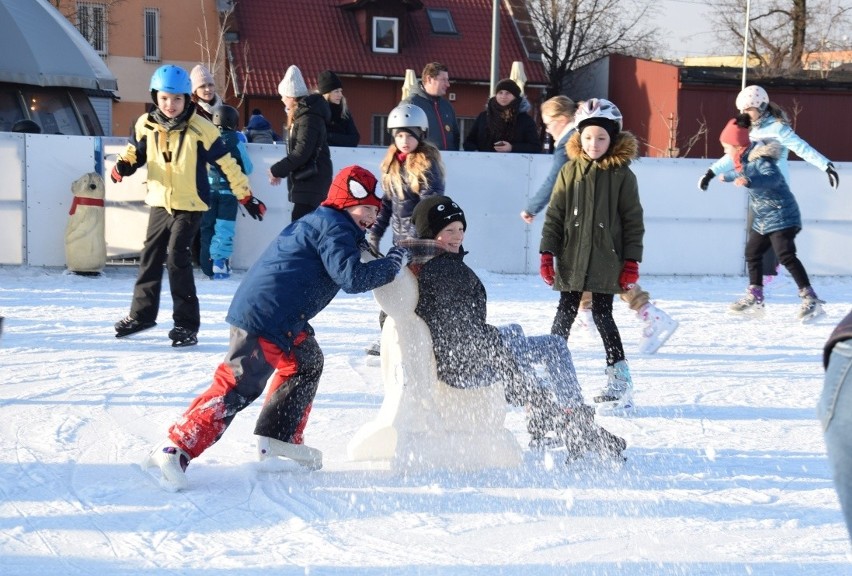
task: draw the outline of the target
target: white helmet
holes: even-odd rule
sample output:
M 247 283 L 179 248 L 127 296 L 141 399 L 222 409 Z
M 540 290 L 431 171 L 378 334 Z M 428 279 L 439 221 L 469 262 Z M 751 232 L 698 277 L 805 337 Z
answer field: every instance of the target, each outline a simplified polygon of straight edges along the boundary
M 392 110 L 388 116 L 387 127 L 388 131 L 398 128 L 415 129 L 419 129 L 421 139 L 426 136 L 429 122 L 425 112 L 418 106 L 407 103 L 399 105 Z
M 581 127 L 584 121 L 596 118 L 607 119 L 616 122 L 620 132 L 623 127 L 622 115 L 617 106 L 608 100 L 592 98 L 581 103 L 578 108 L 575 114 L 575 120 L 577 127 Z
M 767 93 L 762 87 L 755 85 L 751 85 L 740 91 L 736 99 L 736 106 L 739 111 L 742 112 L 749 108 L 756 108 L 761 114 L 765 111 L 769 103 L 769 97 Z

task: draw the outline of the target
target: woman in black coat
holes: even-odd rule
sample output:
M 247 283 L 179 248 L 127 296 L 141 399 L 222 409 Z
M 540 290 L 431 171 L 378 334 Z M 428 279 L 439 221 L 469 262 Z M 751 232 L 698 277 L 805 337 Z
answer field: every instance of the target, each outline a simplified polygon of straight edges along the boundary
M 360 134 L 353 119 L 343 92 L 342 82 L 332 70 L 325 70 L 318 75 L 318 91 L 325 99 L 329 105 L 331 113 L 331 119 L 328 126 L 328 146 L 356 147 L 360 139 Z
M 488 99 L 485 111 L 479 114 L 464 142 L 464 151 L 535 153 L 541 152 L 541 143 L 535 122 L 528 113 L 530 106 L 528 101 L 522 97 L 520 88 L 512 79 L 503 79 L 496 85 L 495 95 Z
M 288 178 L 288 200 L 294 204 L 291 222 L 314 210 L 326 198 L 332 179 L 333 169 L 327 139 L 327 124 L 330 120 L 330 109 L 324 98 L 319 94 L 310 94 L 300 71 L 294 64 L 288 70 L 278 87 L 288 114 L 288 125 L 287 156 L 272 166 L 269 171 L 270 184 L 277 187 L 283 178 Z

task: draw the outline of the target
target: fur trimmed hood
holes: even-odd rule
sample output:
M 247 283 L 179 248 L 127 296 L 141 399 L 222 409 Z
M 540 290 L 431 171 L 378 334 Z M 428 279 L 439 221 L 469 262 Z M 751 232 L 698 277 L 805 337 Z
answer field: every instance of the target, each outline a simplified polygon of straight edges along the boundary
M 759 158 L 764 157 L 770 158 L 776 161 L 781 158 L 783 151 L 783 147 L 777 140 L 758 141 L 748 150 L 748 161 L 751 162 Z
M 600 169 L 606 170 L 612 168 L 629 165 L 631 161 L 638 157 L 638 141 L 634 135 L 630 132 L 622 131 L 616 137 L 607 154 L 596 162 L 599 164 Z M 583 152 L 580 137 L 580 132 L 578 131 L 571 135 L 566 145 L 566 150 L 569 160 L 573 160 L 581 158 L 589 162 L 590 158 Z

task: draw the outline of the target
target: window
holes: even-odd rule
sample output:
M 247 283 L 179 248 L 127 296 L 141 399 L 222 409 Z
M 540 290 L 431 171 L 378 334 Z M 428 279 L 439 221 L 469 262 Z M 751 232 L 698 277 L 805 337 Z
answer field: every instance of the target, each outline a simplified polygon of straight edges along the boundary
M 106 12 L 106 7 L 102 4 L 78 3 L 77 8 L 77 28 L 83 36 L 93 47 L 99 55 L 106 56 L 108 48 L 107 43 Z
M 144 58 L 145 61 L 160 61 L 159 22 L 159 10 L 155 8 L 146 8 L 144 14 L 145 53 Z
M 398 19 L 386 17 L 373 17 L 373 52 L 398 53 Z
M 448 9 L 435 9 L 427 8 L 427 13 L 430 23 L 432 32 L 438 34 L 452 34 L 454 35 L 458 33 L 451 14 Z

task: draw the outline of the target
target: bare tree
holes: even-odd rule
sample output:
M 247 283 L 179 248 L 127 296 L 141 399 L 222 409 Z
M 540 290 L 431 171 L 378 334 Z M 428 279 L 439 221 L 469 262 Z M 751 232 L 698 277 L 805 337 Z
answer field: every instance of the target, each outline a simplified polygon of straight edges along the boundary
M 802 69 L 805 55 L 811 52 L 819 52 L 831 50 L 848 50 L 852 44 L 849 33 L 852 28 L 852 4 L 844 0 L 750 0 L 748 56 L 758 62 L 758 75 L 775 75 Z M 746 6 L 749 0 L 720 0 L 713 19 L 721 31 L 721 39 L 727 43 L 733 40 L 742 48 L 744 39 Z
M 657 45 L 657 29 L 644 24 L 652 9 L 652 0 L 527 0 L 527 6 L 531 19 L 539 34 L 544 62 L 548 76 L 548 96 L 558 94 L 567 75 L 573 70 L 603 56 L 616 52 L 639 56 L 647 56 Z

